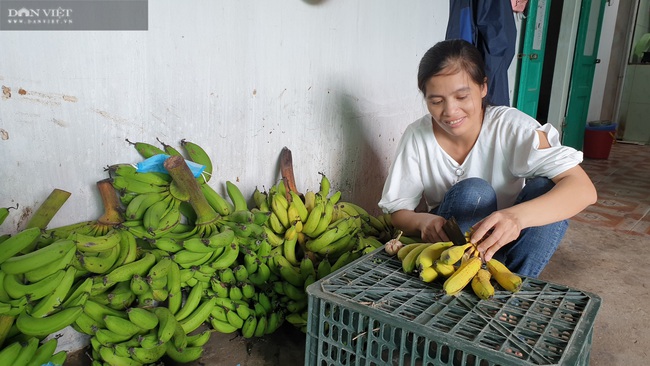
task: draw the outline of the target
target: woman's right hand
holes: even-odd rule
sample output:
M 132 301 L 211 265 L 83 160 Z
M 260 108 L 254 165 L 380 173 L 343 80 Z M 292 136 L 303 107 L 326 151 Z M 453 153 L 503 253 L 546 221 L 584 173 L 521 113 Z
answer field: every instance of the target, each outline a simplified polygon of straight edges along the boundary
M 434 243 L 439 242 L 450 241 L 443 229 L 443 226 L 446 221 L 442 216 L 435 215 L 428 213 L 421 213 L 422 217 L 421 218 L 420 230 L 422 241 L 427 242 Z
M 410 210 L 400 210 L 391 214 L 392 223 L 394 227 L 402 231 L 408 236 L 420 235 L 423 242 L 429 242 L 433 243 L 443 241 L 450 241 L 442 228 L 446 221 L 443 217 L 423 212 L 417 212 Z

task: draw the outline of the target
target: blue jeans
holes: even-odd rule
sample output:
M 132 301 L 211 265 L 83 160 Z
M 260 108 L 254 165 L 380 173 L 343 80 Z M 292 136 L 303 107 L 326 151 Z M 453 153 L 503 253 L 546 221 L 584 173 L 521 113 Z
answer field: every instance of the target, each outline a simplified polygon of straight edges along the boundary
M 522 230 L 519 238 L 501 248 L 493 257 L 504 263 L 512 271 L 521 275 L 536 278 L 547 264 L 563 238 L 568 227 L 568 220 L 563 220 L 558 222 L 542 226 L 526 228 Z M 497 200 L 495 191 L 485 180 L 478 178 L 470 178 L 461 181 L 454 185 L 445 195 L 440 205 L 430 212 L 448 219 L 453 215 L 464 233 L 473 225 L 493 212 L 497 210 Z M 555 184 L 547 178 L 529 178 L 517 198 L 515 204 L 527 201 L 542 195 L 550 190 Z

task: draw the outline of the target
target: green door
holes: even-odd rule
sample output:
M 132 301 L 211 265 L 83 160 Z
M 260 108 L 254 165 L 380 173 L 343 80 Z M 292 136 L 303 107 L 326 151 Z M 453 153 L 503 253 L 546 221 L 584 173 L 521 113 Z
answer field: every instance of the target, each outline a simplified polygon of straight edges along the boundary
M 574 56 L 566 114 L 562 140 L 562 144 L 583 150 L 584 135 L 596 62 L 598 62 L 597 55 L 605 4 L 608 0 L 582 0 Z
M 520 52 L 517 56 L 518 60 L 519 75 L 515 100 L 513 104 L 516 108 L 533 117 L 536 118 L 539 101 L 540 89 L 543 66 L 548 20 L 551 2 L 550 0 L 531 0 L 528 5 L 526 17 L 522 20 L 522 27 L 524 30 L 524 37 L 520 47 Z

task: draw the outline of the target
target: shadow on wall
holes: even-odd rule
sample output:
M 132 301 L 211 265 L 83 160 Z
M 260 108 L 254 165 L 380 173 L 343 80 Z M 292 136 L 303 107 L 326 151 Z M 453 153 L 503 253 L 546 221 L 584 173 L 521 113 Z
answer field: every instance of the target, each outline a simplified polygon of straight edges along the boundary
M 339 168 L 340 185 L 338 189 L 342 191 L 342 199 L 359 205 L 375 216 L 381 212 L 377 205 L 379 201 L 384 184 L 385 174 L 380 170 L 381 162 L 376 144 L 378 140 L 371 138 L 380 132 L 365 126 L 373 126 L 372 114 L 365 114 L 358 110 L 357 106 L 358 98 L 343 92 L 337 99 L 337 107 L 341 121 L 341 141 L 336 164 Z

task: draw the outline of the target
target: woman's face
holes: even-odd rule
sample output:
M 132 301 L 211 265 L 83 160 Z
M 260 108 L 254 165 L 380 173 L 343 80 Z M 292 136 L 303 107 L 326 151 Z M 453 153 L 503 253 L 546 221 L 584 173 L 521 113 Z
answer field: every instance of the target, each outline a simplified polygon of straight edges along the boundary
M 448 134 L 460 137 L 470 131 L 478 133 L 483 119 L 482 100 L 487 94 L 487 83 L 476 84 L 465 71 L 461 71 L 450 74 L 445 73 L 431 77 L 425 84 L 425 100 L 429 111 L 437 125 Z

